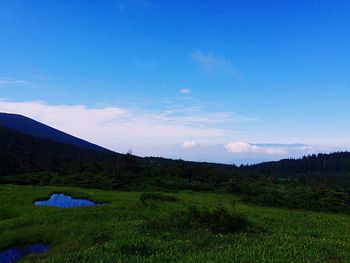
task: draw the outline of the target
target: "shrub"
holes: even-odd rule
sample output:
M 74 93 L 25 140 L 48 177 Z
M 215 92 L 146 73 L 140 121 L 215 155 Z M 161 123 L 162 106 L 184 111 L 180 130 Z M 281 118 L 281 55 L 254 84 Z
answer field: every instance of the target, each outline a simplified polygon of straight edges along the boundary
M 244 216 L 231 211 L 223 207 L 218 207 L 212 211 L 205 209 L 201 210 L 194 206 L 189 208 L 189 214 L 192 219 L 209 228 L 212 232 L 217 233 L 221 233 L 221 234 L 238 232 L 244 230 L 248 225 L 248 220 Z
M 169 202 L 174 202 L 178 201 L 178 198 L 176 196 L 168 195 L 160 193 L 155 193 L 149 192 L 151 193 L 142 193 L 139 198 L 142 203 L 142 204 L 147 205 L 147 201 L 150 200 L 158 201 Z
M 249 226 L 248 220 L 244 216 L 233 211 L 229 211 L 229 210 L 223 207 L 219 207 L 213 210 L 209 210 L 204 208 L 200 209 L 196 206 L 192 206 L 183 211 L 176 211 L 172 213 L 165 218 L 159 219 L 147 219 L 145 223 L 146 229 L 151 229 L 161 231 L 176 229 L 176 231 L 187 230 L 191 228 L 198 228 L 203 227 L 209 230 L 214 233 L 218 233 L 222 234 L 239 232 L 244 230 Z

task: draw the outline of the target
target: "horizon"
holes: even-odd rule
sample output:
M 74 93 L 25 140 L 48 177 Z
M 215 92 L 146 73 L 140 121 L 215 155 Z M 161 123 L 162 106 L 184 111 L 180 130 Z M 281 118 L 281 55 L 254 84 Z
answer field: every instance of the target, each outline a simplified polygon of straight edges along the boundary
M 350 24 L 350 1 L 272 1 L 267 3 L 262 1 L 193 1 L 182 3 L 146 0 L 118 0 L 101 2 L 87 1 L 47 1 L 1 0 L 0 5 L 0 112 L 13 113 L 23 115 L 62 131 L 117 152 L 126 153 L 130 148 L 135 155 L 209 162 L 242 164 L 301 157 L 309 154 L 342 151 L 350 148 L 350 125 L 347 121 L 350 111 L 346 105 L 350 98 L 350 39 L 348 31 Z

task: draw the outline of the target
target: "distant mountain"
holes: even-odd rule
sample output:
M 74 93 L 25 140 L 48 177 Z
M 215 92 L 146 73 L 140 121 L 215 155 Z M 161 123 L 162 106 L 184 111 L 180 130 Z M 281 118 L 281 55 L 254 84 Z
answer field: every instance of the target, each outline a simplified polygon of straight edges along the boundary
M 24 116 L 16 114 L 0 113 L 0 126 L 14 130 L 23 134 L 29 135 L 37 137 L 49 139 L 54 141 L 68 144 L 78 146 L 82 148 L 102 152 L 111 152 L 111 151 L 95 144 L 91 143 L 68 134 L 58 130 L 39 122 Z
M 119 155 L 109 151 L 97 151 L 94 149 L 88 149 L 77 145 L 60 142 L 51 139 L 25 134 L 9 128 L 0 125 L 0 183 L 2 175 L 11 175 L 43 171 L 48 172 L 76 172 L 81 170 L 85 167 L 90 167 L 102 162 L 106 159 L 109 159 Z
M 267 177 L 282 178 L 291 178 L 304 180 L 315 181 L 315 182 L 326 181 L 334 183 L 350 183 L 350 152 L 334 152 L 336 153 L 322 154 L 313 154 L 297 159 L 283 159 L 279 161 L 265 162 L 259 164 L 243 166 L 240 167 L 240 171 L 246 174 L 253 174 Z

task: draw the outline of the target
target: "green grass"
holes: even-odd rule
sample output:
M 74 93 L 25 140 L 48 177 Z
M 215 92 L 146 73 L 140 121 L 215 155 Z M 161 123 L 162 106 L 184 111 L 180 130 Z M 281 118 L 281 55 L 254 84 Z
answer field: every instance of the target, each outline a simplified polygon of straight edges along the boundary
M 172 203 L 160 200 L 148 200 L 146 206 L 139 200 L 142 193 L 132 192 L 119 192 L 61 187 L 47 187 L 0 185 L 0 251 L 14 245 L 42 242 L 50 243 L 52 247 L 48 253 L 43 255 L 34 255 L 24 258 L 22 262 L 203 262 L 350 262 L 350 217 L 346 215 L 320 213 L 253 206 L 240 203 L 231 195 L 185 191 L 170 194 L 178 199 Z M 235 212 L 245 216 L 252 227 L 235 233 L 217 234 L 204 226 L 183 229 L 171 227 L 159 230 L 145 227 L 147 222 L 163 222 L 176 212 L 186 211 L 187 208 L 194 205 L 214 210 L 221 206 L 231 210 L 236 201 Z M 37 207 L 32 204 L 35 200 L 48 198 L 52 192 L 62 192 L 76 197 L 89 199 L 98 202 L 108 202 L 108 205 L 67 209 L 62 209 L 51 207 Z

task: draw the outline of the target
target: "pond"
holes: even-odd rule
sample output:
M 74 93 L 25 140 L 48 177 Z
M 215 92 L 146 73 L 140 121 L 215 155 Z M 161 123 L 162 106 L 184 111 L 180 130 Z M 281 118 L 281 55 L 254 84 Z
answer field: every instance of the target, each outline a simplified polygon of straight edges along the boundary
M 23 247 L 14 247 L 10 248 L 6 251 L 0 252 L 0 262 L 3 263 L 11 263 L 19 261 L 19 260 L 28 255 L 33 254 L 41 254 L 45 253 L 49 250 L 50 246 L 45 244 L 33 244 Z
M 71 196 L 63 194 L 52 194 L 50 198 L 48 200 L 40 201 L 36 201 L 34 204 L 37 206 L 52 206 L 60 208 L 71 208 L 76 207 L 93 206 L 97 205 L 97 204 L 87 199 L 76 199 L 71 197 Z

